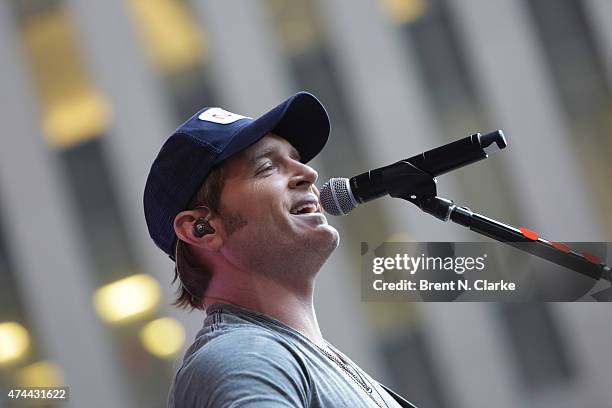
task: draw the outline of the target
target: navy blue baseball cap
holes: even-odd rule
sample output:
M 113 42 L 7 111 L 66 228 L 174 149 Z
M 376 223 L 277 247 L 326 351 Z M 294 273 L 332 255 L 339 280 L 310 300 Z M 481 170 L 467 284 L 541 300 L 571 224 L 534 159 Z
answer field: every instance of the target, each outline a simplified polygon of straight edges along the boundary
M 226 111 L 220 108 L 203 108 L 185 122 L 166 140 L 152 166 L 147 179 L 144 192 L 144 211 L 149 233 L 155 244 L 173 259 L 176 237 L 173 226 L 175 216 L 180 212 L 185 210 L 214 166 L 250 146 L 269 133 L 273 133 L 289 141 L 300 154 L 302 163 L 308 162 L 320 152 L 326 143 L 330 130 L 329 118 L 325 109 L 316 97 L 306 92 L 299 92 L 284 101 L 260 117 L 255 119 Z

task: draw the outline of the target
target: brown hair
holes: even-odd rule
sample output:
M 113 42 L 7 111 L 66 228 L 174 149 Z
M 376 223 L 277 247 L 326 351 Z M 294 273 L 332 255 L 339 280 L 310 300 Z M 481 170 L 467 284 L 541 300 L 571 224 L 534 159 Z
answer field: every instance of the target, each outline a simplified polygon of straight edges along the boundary
M 189 244 L 177 238 L 176 247 L 175 273 L 172 284 L 178 279 L 180 284 L 177 290 L 177 295 L 176 300 L 171 304 L 183 309 L 203 309 L 203 296 L 208 286 L 211 276 L 210 272 L 204 265 L 198 265 L 197 260 L 190 251 Z M 213 168 L 192 200 L 187 207 L 191 209 L 200 206 L 206 206 L 213 212 L 219 212 L 221 192 L 225 181 L 223 167 L 222 165 L 218 165 Z

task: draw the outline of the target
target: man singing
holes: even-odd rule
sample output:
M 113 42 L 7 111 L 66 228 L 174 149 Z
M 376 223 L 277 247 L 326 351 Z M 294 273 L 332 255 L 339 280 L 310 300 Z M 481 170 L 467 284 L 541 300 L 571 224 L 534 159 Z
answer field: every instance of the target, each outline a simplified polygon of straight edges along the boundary
M 204 325 L 187 351 L 170 391 L 168 407 L 270 407 L 351 407 L 413 407 L 409 403 L 373 379 L 324 339 L 318 324 L 313 303 L 315 277 L 339 242 L 338 230 L 328 224 L 320 209 L 315 170 L 305 164 L 320 152 L 328 138 L 330 126 L 326 111 L 313 95 L 301 91 L 255 120 L 217 108 L 203 108 L 177 129 L 164 144 L 151 169 L 144 192 L 144 209 L 149 232 L 155 243 L 176 262 L 175 276 L 181 282 L 176 306 L 206 310 Z

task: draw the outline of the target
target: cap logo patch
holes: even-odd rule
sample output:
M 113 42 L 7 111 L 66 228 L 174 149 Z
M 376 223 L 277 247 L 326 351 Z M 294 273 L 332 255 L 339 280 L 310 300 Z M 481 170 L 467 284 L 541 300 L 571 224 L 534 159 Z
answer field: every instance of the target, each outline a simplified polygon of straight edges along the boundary
M 247 118 L 251 119 L 251 118 L 241 115 L 226 111 L 225 109 L 214 107 L 216 108 L 211 108 L 201 113 L 198 117 L 198 119 L 215 123 L 222 124 L 229 124 L 234 122 L 240 119 Z

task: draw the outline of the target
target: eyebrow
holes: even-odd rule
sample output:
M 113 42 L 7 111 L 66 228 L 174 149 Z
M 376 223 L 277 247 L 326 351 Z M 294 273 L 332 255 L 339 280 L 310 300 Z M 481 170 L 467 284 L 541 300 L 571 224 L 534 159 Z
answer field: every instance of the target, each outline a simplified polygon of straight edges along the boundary
M 271 146 L 263 148 L 255 153 L 254 155 L 249 158 L 249 162 L 254 164 L 263 158 L 267 158 L 279 152 L 278 147 Z M 292 146 L 289 154 L 291 158 L 295 158 L 299 161 L 301 161 L 301 157 L 298 151 Z

